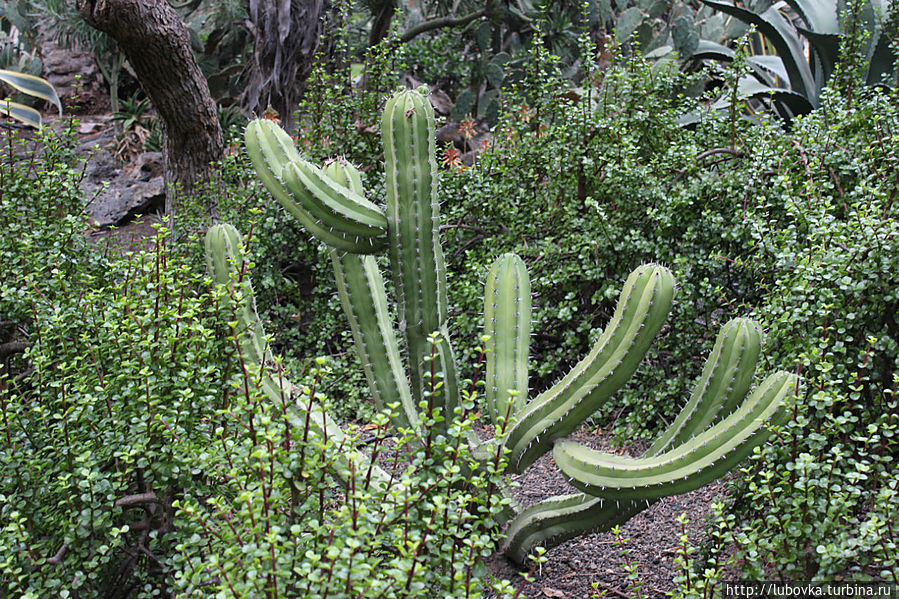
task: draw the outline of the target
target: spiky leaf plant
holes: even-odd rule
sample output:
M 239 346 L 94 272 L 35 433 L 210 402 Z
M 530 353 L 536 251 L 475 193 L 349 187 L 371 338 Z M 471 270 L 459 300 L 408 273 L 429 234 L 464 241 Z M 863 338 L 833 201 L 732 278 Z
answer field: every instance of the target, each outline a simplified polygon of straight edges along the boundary
M 864 79 L 866 85 L 894 85 L 896 77 L 894 51 L 891 46 L 896 32 L 895 17 L 890 15 L 890 3 L 879 0 L 860 0 L 849 2 L 841 0 L 781 0 L 761 11 L 754 11 L 733 0 L 702 0 L 705 5 L 757 28 L 758 32 L 774 49 L 775 53 L 751 54 L 745 58 L 750 71 L 738 82 L 737 96 L 741 99 L 770 100 L 779 115 L 788 120 L 794 116 L 808 113 L 820 106 L 820 97 L 847 44 L 857 43 L 851 38 L 860 36 L 862 61 L 865 66 Z M 731 62 L 736 56 L 732 49 L 712 41 L 702 39 L 692 55 L 692 59 Z M 719 108 L 728 105 L 723 99 L 716 104 Z

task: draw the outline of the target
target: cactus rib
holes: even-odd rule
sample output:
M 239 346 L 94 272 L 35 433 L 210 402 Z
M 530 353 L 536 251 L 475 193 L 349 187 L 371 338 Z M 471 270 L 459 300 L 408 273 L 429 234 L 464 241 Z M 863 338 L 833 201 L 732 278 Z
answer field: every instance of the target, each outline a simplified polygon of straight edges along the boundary
M 383 410 L 388 404 L 399 402 L 399 409 L 392 415 L 397 427 L 410 429 L 418 426 L 418 416 L 400 359 L 399 349 L 388 307 L 384 283 L 373 256 L 360 256 L 331 250 L 330 254 L 339 296 L 352 333 L 356 350 L 374 400 L 377 407 Z M 335 182 L 361 195 L 362 185 L 361 178 L 357 169 L 345 161 L 333 161 L 322 169 L 324 175 Z
M 524 509 L 510 523 L 505 532 L 506 537 L 502 544 L 501 549 L 506 556 L 517 564 L 524 564 L 534 547 L 541 546 L 548 548 L 554 547 L 568 540 L 593 531 L 605 531 L 616 525 L 622 524 L 647 507 L 647 502 L 606 500 L 581 493 L 572 494 L 552 497 Z
M 525 407 L 509 434 L 506 445 L 511 451 L 510 468 L 519 473 L 548 450 L 554 440 L 571 433 L 620 387 L 624 384 L 638 367 L 650 344 L 666 319 L 673 299 L 674 280 L 669 270 L 659 265 L 646 264 L 633 271 L 626 281 L 611 321 L 592 350 L 564 378 Z

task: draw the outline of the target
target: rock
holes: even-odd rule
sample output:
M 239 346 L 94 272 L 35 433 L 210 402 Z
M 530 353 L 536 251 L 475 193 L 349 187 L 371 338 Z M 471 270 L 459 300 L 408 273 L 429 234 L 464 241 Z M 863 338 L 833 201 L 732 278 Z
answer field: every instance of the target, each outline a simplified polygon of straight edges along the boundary
M 88 214 L 95 222 L 96 226 L 103 228 L 125 224 L 139 214 L 147 214 L 164 209 L 165 195 L 165 186 L 163 177 L 159 176 L 146 181 L 126 181 L 121 178 L 117 179 L 95 196 L 88 207 Z
M 109 110 L 109 98 L 100 72 L 95 63 L 93 56 L 88 52 L 76 49 L 65 49 L 49 38 L 39 46 L 43 64 L 43 76 L 55 87 L 63 105 L 64 114 L 79 113 L 102 113 Z M 44 38 L 48 38 L 45 32 Z
M 162 152 L 144 152 L 135 157 L 135 159 L 124 168 L 125 175 L 131 178 L 141 181 L 146 181 L 164 175 Z
M 81 188 L 86 197 L 92 198 L 87 208 L 87 213 L 98 227 L 105 228 L 122 225 L 128 222 L 138 214 L 147 214 L 164 209 L 165 195 L 165 187 L 159 153 L 145 153 L 123 170 L 116 168 L 112 155 L 107 151 L 101 150 L 95 152 L 89 161 Z
M 85 172 L 85 182 L 92 184 L 93 188 L 85 189 L 84 183 L 81 188 L 86 191 L 91 192 L 102 184 L 103 181 L 109 181 L 119 176 L 121 171 L 116 168 L 112 154 L 106 150 L 96 150 L 93 154 L 88 162 Z
M 428 97 L 434 109 L 438 114 L 449 115 L 451 112 L 454 104 L 448 95 L 442 90 L 432 85 L 430 87 L 430 92 Z

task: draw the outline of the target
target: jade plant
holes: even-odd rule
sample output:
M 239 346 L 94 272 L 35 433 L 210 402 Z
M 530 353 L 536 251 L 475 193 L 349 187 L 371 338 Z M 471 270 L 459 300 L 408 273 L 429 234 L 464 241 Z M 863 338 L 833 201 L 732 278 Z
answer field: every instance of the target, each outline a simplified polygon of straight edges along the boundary
M 671 309 L 676 283 L 668 269 L 658 264 L 641 265 L 627 278 L 610 322 L 590 352 L 551 388 L 529 398 L 528 363 L 531 316 L 531 294 L 528 273 L 520 257 L 505 253 L 488 270 L 485 295 L 485 414 L 507 459 L 502 461 L 473 435 L 469 440 L 479 469 L 504 464 L 508 474 L 520 473 L 548 451 L 577 493 L 549 498 L 523 509 L 510 499 L 503 551 L 511 560 L 522 564 L 537 545 L 548 548 L 587 532 L 612 529 L 660 498 L 693 490 L 727 473 L 772 434 L 773 427 L 789 420 L 784 402 L 798 383 L 797 377 L 783 371 L 771 374 L 749 394 L 760 351 L 761 331 L 753 321 L 740 317 L 723 325 L 690 398 L 679 415 L 641 458 L 606 454 L 565 439 L 618 390 L 637 369 Z M 399 91 L 387 103 L 381 125 L 384 148 L 387 193 L 385 208 L 366 199 L 359 172 L 340 160 L 320 168 L 301 157 L 288 134 L 270 120 L 253 120 L 246 130 L 246 147 L 260 178 L 275 199 L 330 249 L 340 299 L 375 404 L 392 411 L 393 427 L 418 431 L 425 450 L 428 439 L 446 432 L 447 423 L 465 407 L 447 326 L 446 271 L 440 242 L 433 111 L 424 89 Z M 218 225 L 207 233 L 207 256 L 216 281 L 241 285 L 233 310 L 244 359 L 257 364 L 271 399 L 279 401 L 285 383 L 266 373 L 270 357 L 249 283 L 243 275 L 243 257 L 239 233 L 228 225 Z M 370 471 L 377 484 L 391 485 L 389 476 L 359 452 L 341 455 L 336 478 L 345 479 L 353 471 Z M 307 406 L 310 434 L 344 436 L 337 423 L 318 408 Z M 386 252 L 396 300 L 395 323 L 375 255 Z

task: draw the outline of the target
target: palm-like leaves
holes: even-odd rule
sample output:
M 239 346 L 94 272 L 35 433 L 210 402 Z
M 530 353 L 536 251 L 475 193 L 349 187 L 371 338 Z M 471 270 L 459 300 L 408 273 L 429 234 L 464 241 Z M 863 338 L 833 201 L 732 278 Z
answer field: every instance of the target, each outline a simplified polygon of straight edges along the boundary
M 769 41 L 776 51 L 776 55 L 750 55 L 746 60 L 751 72 L 738 83 L 738 96 L 742 99 L 770 98 L 780 115 L 788 119 L 792 116 L 809 112 L 819 106 L 819 96 L 834 69 L 840 54 L 840 43 L 845 34 L 838 15 L 842 8 L 836 0 L 783 0 L 758 13 L 736 4 L 734 0 L 702 0 L 704 4 L 753 26 Z M 863 27 L 870 33 L 864 53 L 869 65 L 866 83 L 875 84 L 894 80 L 894 59 L 889 44 L 890 36 L 885 21 L 889 0 L 866 0 L 857 25 Z M 732 61 L 735 53 L 725 46 L 704 40 L 699 45 L 691 58 Z
M 53 103 L 58 108 L 60 116 L 62 113 L 62 105 L 53 86 L 43 78 L 8 70 L 0 70 L 0 80 L 21 92 Z M 0 102 L 0 113 L 5 114 L 17 120 L 37 128 L 41 127 L 41 115 L 37 110 L 22 104 L 13 102 L 8 99 Z

